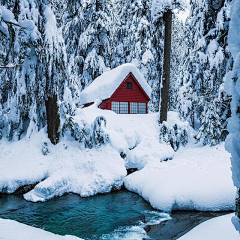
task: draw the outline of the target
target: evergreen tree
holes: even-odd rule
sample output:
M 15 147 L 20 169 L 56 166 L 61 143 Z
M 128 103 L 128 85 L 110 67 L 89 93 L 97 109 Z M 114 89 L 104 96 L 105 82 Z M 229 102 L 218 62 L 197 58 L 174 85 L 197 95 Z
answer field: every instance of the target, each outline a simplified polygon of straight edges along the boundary
M 227 37 L 229 21 L 230 21 L 229 14 L 230 0 L 220 1 L 202 1 L 190 0 L 191 8 L 190 16 L 187 22 L 185 34 L 186 38 L 186 46 L 185 61 L 181 71 L 179 96 L 181 96 L 179 109 L 183 118 L 189 121 L 192 127 L 199 131 L 196 137 L 198 141 L 203 140 L 211 144 L 224 140 L 227 134 L 225 122 L 229 114 L 229 96 L 223 92 L 221 85 L 223 84 L 226 71 L 231 68 L 231 57 L 227 47 Z M 214 119 L 212 112 L 215 108 Z M 210 131 L 212 125 L 216 127 Z M 222 112 L 216 112 L 219 108 Z M 212 120 L 206 121 L 207 117 Z M 210 132 L 217 131 L 214 133 Z
M 140 70 L 149 84 L 153 89 L 149 109 L 153 111 L 158 111 L 159 107 L 159 82 L 161 74 L 161 68 L 163 47 L 162 21 L 158 21 L 155 25 L 152 24 L 151 13 L 152 2 L 147 0 L 136 0 L 128 1 L 116 0 L 115 11 L 115 19 L 116 25 L 114 33 L 114 44 L 117 48 L 113 49 L 113 54 L 111 67 L 115 67 L 124 63 L 133 62 Z
M 15 24 L 4 24 L 7 35 L 0 33 L 3 40 L 0 44 L 2 49 L 1 62 L 2 65 L 21 63 L 12 68 L 8 68 L 1 71 L 0 76 L 1 85 L 0 92 L 1 97 L 0 108 L 2 112 L 2 132 L 10 139 L 19 139 L 23 133 L 28 132 L 28 136 L 45 126 L 48 120 L 45 103 L 48 105 L 48 99 L 55 99 L 54 104 L 58 109 L 59 102 L 64 101 L 65 86 L 69 86 L 68 79 L 68 74 L 66 66 L 66 59 L 65 45 L 62 36 L 61 29 L 58 28 L 55 16 L 50 5 L 45 1 L 33 1 L 22 0 L 18 1 L 3 1 L 1 8 L 7 11 L 8 15 Z M 55 122 L 52 128 L 56 129 Z
M 107 0 L 93 0 L 91 1 L 68 1 L 66 23 L 64 29 L 64 35 L 67 48 L 69 65 L 72 81 L 78 83 L 80 90 L 85 88 L 87 86 L 97 77 L 105 71 L 106 71 L 110 64 L 111 45 L 113 33 L 112 26 L 113 25 L 112 6 L 111 1 Z
M 228 129 L 230 133 L 227 138 L 226 143 L 226 149 L 231 153 L 232 175 L 234 185 L 237 187 L 236 210 L 236 217 L 240 218 L 240 167 L 240 144 L 239 146 L 240 138 L 240 77 L 240 41 L 239 37 L 240 25 L 239 26 L 240 18 L 239 12 L 240 10 L 240 2 L 235 0 L 234 0 L 230 11 L 231 19 L 228 37 L 229 37 L 229 48 L 233 57 L 234 61 L 233 69 L 227 73 L 226 78 L 225 89 L 228 93 L 232 95 L 231 108 L 231 116 L 228 120 Z M 239 218 L 238 221 L 234 221 L 236 229 L 240 231 Z
M 179 80 L 181 69 L 182 64 L 183 66 L 184 60 L 184 51 L 185 53 L 184 44 L 184 40 L 185 36 L 184 33 L 185 25 L 174 13 L 173 18 L 172 39 L 171 64 L 170 71 L 170 76 L 171 82 L 170 80 L 169 99 L 169 110 L 174 111 L 178 111 L 179 93 Z

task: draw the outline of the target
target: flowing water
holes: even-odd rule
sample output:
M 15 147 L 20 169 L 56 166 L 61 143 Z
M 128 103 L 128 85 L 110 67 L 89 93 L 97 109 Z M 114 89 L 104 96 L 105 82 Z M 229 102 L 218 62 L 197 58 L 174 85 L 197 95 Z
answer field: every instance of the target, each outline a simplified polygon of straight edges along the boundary
M 0 218 L 6 218 L 11 219 L 61 235 L 74 235 L 86 239 L 139 239 L 148 238 L 143 228 L 148 224 L 155 224 L 167 219 L 169 219 L 169 215 L 153 210 L 149 204 L 136 194 L 124 190 L 105 195 L 99 195 L 87 198 L 82 198 L 74 194 L 70 194 L 42 203 L 33 203 L 25 201 L 21 196 L 7 195 L 3 195 L 0 199 Z

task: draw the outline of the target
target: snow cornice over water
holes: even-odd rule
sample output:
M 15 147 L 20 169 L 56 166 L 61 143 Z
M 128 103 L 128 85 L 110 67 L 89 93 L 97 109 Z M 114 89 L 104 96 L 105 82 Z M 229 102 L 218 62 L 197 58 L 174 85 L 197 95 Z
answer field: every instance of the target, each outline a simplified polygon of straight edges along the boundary
M 127 63 L 113 69 L 104 73 L 93 81 L 90 85 L 81 92 L 80 97 L 81 104 L 84 104 L 93 102 L 97 99 L 101 99 L 102 100 L 110 98 L 120 85 L 125 79 L 130 72 L 132 73 L 148 96 L 151 97 L 151 88 L 146 81 L 143 76 L 135 65 L 130 63 Z

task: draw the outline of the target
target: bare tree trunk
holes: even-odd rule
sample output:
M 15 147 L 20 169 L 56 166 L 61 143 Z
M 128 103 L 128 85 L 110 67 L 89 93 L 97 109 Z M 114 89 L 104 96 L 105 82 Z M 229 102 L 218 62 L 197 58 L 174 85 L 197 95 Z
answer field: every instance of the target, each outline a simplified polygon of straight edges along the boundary
M 163 121 L 167 121 L 168 103 L 169 95 L 170 75 L 170 65 L 171 49 L 171 45 L 172 25 L 172 12 L 171 10 L 167 10 L 164 14 L 165 28 L 164 47 L 164 55 L 163 70 L 161 94 L 160 98 L 161 100 L 160 113 L 160 123 L 163 123 Z
M 47 128 L 48 136 L 52 144 L 56 145 L 58 143 L 59 139 L 59 134 L 60 136 L 59 130 L 60 122 L 59 109 L 57 103 L 57 95 L 55 94 L 51 97 L 47 97 L 49 98 L 45 101 L 47 116 Z

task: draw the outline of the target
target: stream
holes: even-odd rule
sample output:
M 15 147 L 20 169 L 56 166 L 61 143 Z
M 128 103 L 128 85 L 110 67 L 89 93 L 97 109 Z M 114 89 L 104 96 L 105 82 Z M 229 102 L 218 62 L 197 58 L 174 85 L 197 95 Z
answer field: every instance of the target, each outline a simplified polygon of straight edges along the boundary
M 155 210 L 144 200 L 136 194 L 124 190 L 104 195 L 98 195 L 86 198 L 82 198 L 77 195 L 70 194 L 41 203 L 32 203 L 24 200 L 22 196 L 18 195 L 0 195 L 0 218 L 6 218 L 14 220 L 58 234 L 63 235 L 74 235 L 86 239 L 143 239 L 147 238 L 156 239 L 176 239 L 202 221 L 222 214 L 224 213 L 208 213 L 180 211 L 172 214 L 170 219 L 170 215 Z M 148 235 L 144 229 L 147 229 Z

